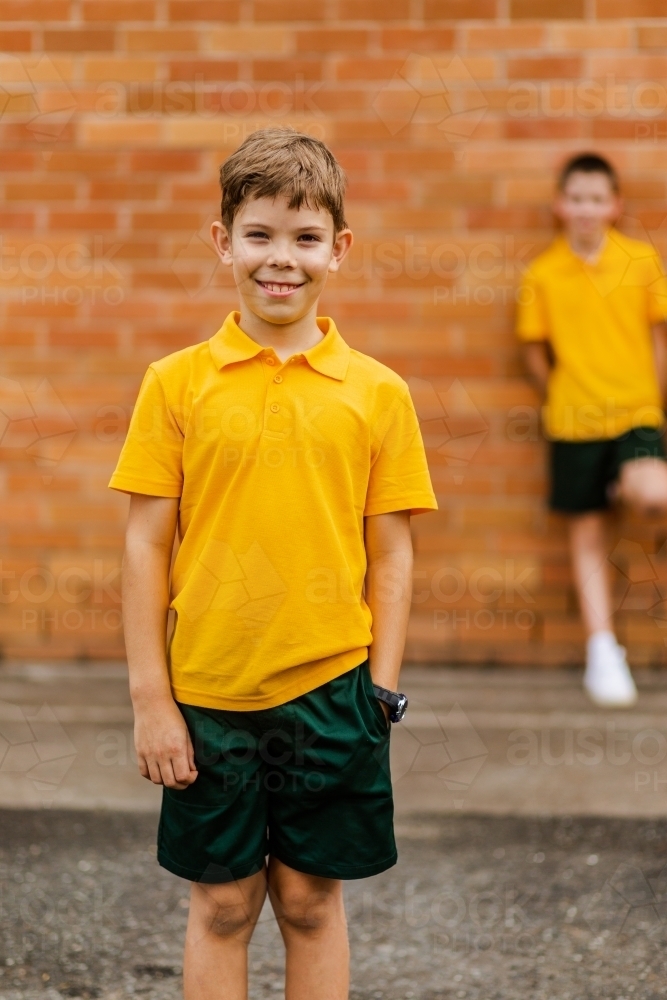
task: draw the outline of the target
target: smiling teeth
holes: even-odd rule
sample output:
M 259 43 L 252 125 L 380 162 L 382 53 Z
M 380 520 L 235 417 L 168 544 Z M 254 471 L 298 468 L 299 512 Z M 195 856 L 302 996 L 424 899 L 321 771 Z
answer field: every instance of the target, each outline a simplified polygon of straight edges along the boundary
M 299 286 L 295 284 L 284 284 L 261 282 L 264 287 L 273 292 L 280 292 L 293 289 Z

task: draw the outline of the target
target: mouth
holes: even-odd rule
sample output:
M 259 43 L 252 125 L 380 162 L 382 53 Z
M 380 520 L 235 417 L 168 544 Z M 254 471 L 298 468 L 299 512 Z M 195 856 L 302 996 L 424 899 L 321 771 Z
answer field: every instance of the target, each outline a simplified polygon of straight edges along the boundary
M 295 293 L 298 289 L 302 287 L 302 283 L 273 282 L 269 282 L 257 280 L 257 284 L 269 295 L 276 298 L 285 298 Z

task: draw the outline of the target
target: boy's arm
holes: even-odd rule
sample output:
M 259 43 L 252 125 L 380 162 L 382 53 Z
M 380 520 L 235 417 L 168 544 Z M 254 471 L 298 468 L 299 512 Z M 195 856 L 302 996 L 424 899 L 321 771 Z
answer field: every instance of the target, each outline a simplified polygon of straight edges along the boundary
M 155 783 L 182 790 L 197 778 L 192 745 L 184 719 L 172 697 L 166 659 L 166 637 L 169 600 L 169 573 L 179 505 L 178 499 L 132 494 L 126 536 L 126 545 L 123 563 L 123 619 L 130 680 L 130 689 L 135 715 L 135 745 L 141 774 Z
M 667 322 L 652 324 L 651 329 L 655 363 L 659 386 L 664 407 L 667 398 Z
M 542 400 L 546 399 L 548 380 L 553 364 L 553 358 L 549 343 L 545 340 L 539 340 L 525 342 L 523 346 L 524 361 L 531 381 L 537 390 Z
M 365 598 L 372 614 L 372 641 L 369 651 L 370 667 L 373 683 L 393 691 L 397 690 L 399 673 L 405 644 L 412 592 L 412 568 L 413 556 L 409 510 L 369 516 L 365 518 L 365 544 L 367 556 L 367 569 L 365 585 Z

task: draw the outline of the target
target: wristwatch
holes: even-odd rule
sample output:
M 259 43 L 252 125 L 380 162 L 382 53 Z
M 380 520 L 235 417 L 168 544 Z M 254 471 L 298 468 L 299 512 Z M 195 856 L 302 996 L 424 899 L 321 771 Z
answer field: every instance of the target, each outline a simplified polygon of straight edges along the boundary
M 393 691 L 374 684 L 373 687 L 375 696 L 390 707 L 389 719 L 393 723 L 398 723 L 404 718 L 408 705 L 408 699 L 406 695 L 402 693 Z

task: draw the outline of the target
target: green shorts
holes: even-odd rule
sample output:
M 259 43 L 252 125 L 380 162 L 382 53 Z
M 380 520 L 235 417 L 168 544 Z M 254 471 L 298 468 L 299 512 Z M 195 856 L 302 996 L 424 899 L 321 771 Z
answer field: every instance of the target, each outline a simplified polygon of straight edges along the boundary
M 296 870 L 314 875 L 340 879 L 366 878 L 392 867 L 397 859 L 393 828 L 393 803 L 389 764 L 389 725 L 373 690 L 368 661 L 282 706 L 256 711 L 230 711 L 179 705 L 191 733 L 199 775 L 186 790 L 164 789 L 158 837 L 158 861 L 165 869 L 194 882 L 219 883 L 242 879 L 262 870 L 267 854 Z
M 618 478 L 621 465 L 625 462 L 644 457 L 666 457 L 662 438 L 663 430 L 651 427 L 637 427 L 616 438 L 581 442 L 555 441 L 551 442 L 551 485 L 550 506 L 553 510 L 565 513 L 581 513 L 606 509 L 609 505 L 608 487 Z

